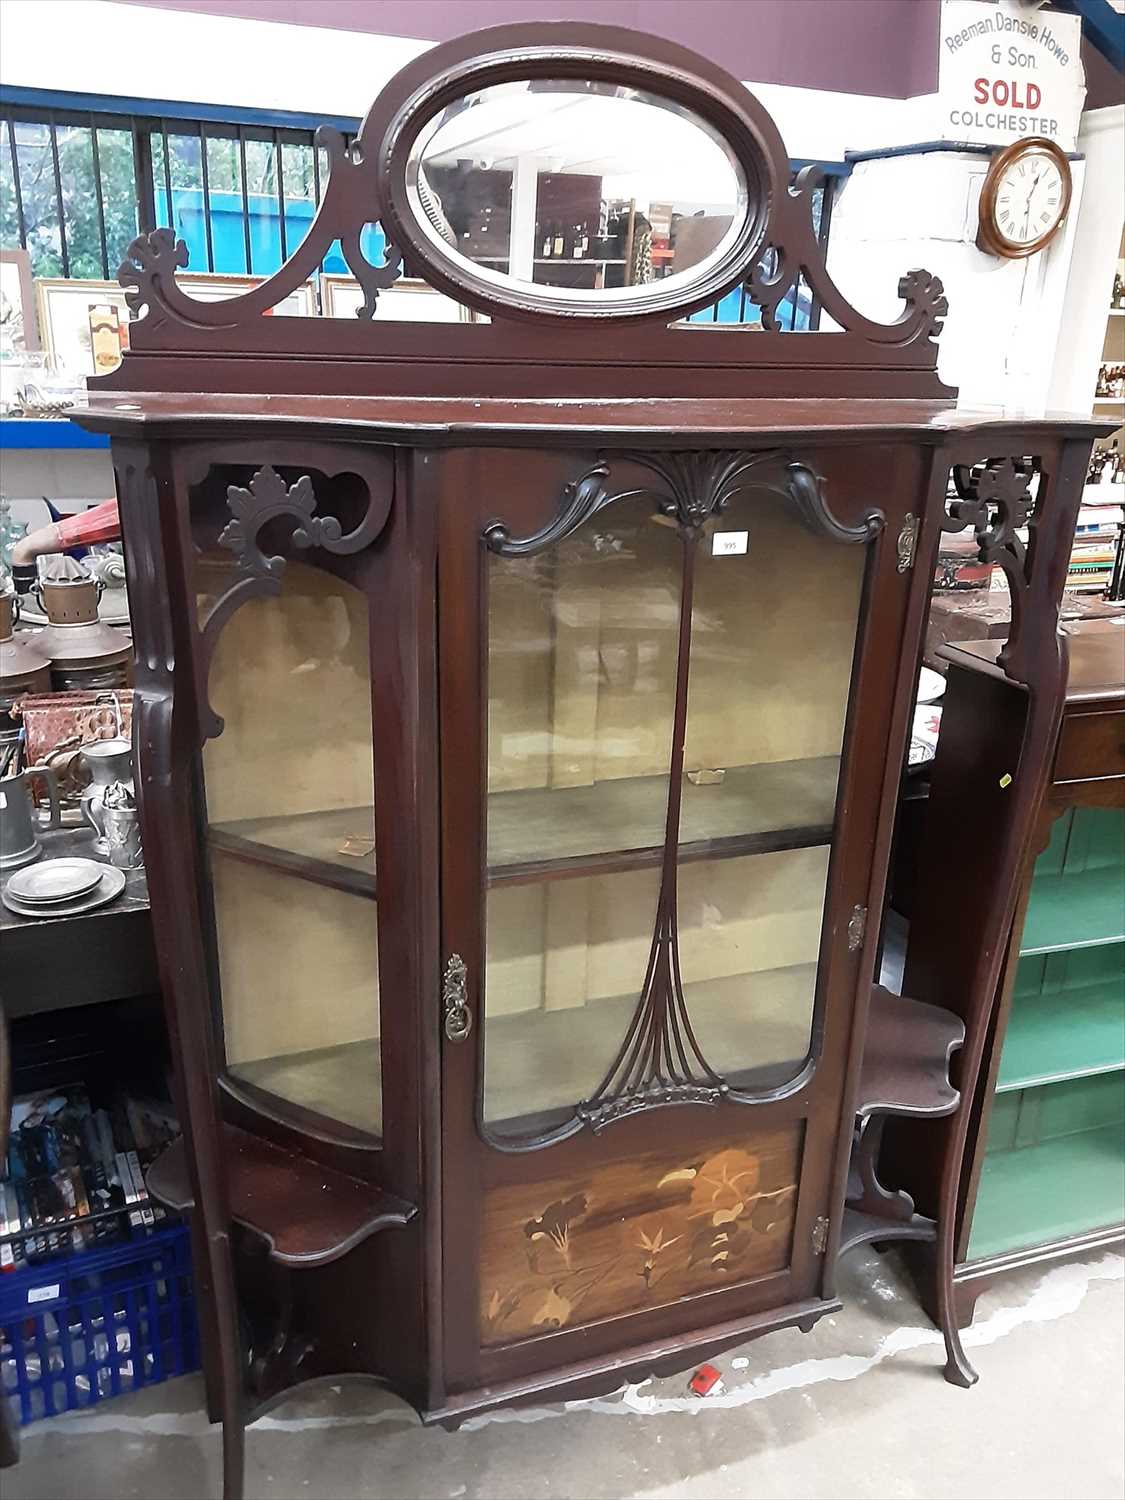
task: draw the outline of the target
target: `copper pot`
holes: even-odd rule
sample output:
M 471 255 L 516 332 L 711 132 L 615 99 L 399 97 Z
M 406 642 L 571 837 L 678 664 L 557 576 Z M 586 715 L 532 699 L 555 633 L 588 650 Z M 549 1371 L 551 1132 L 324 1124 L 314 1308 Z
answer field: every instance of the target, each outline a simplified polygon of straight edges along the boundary
M 15 635 L 14 626 L 18 616 L 18 600 L 16 594 L 0 592 L 0 728 L 11 727 L 8 711 L 14 701 L 25 694 L 49 692 L 51 683 L 49 658 L 42 648 L 42 632 L 25 632 Z
M 42 633 L 42 645 L 50 658 L 52 683 L 56 690 L 122 686 L 127 685 L 132 652 L 129 640 L 119 631 L 98 620 L 99 583 L 85 573 L 76 570 L 68 576 L 44 576 L 34 588 L 50 623 Z

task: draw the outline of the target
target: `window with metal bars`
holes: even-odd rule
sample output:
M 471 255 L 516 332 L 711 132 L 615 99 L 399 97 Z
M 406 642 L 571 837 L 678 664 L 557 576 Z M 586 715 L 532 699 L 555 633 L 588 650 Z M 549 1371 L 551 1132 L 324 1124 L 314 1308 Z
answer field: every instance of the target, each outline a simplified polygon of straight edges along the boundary
M 308 233 L 327 175 L 327 153 L 314 145 L 314 129 L 5 104 L 0 107 L 0 245 L 28 249 L 34 276 L 113 280 L 130 241 L 139 233 L 167 224 L 188 244 L 190 272 L 264 276 L 274 273 Z M 691 318 L 692 322 L 755 323 L 760 316 L 743 289 L 737 289 Z M 781 327 L 801 331 L 819 326 L 820 309 L 803 280 L 778 311 Z M 833 178 L 818 193 L 818 234 L 825 244 L 830 226 Z M 323 272 L 349 274 L 337 241 L 319 265 Z M 377 255 L 379 246 L 363 247 Z

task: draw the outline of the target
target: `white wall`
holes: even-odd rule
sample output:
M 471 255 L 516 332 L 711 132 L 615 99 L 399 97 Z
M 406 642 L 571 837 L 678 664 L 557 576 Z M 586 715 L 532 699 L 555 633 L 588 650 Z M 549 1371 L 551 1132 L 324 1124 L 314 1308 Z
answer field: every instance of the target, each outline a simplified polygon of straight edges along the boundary
M 939 374 L 960 390 L 959 404 L 1035 408 L 1045 404 L 1084 192 L 1084 163 L 1073 163 L 1074 195 L 1067 223 L 1046 252 L 1025 260 L 1008 261 L 976 249 L 978 199 L 990 158 L 975 154 L 945 151 L 873 160 L 857 164 L 840 191 L 834 208 L 828 267 L 841 290 L 863 312 L 884 322 L 895 318 L 903 306 L 896 295 L 898 276 L 919 266 L 941 277 L 951 307 L 939 344 Z
M 115 4 L 112 0 L 2 0 L 0 7 L 0 81 L 8 85 L 86 93 L 101 92 L 196 103 L 362 117 L 385 82 L 406 63 L 433 44 L 416 39 Z M 840 160 L 845 151 L 910 139 L 911 120 L 925 103 L 752 83 L 751 87 L 775 118 L 791 157 Z M 91 60 L 110 56 L 116 61 L 110 69 Z

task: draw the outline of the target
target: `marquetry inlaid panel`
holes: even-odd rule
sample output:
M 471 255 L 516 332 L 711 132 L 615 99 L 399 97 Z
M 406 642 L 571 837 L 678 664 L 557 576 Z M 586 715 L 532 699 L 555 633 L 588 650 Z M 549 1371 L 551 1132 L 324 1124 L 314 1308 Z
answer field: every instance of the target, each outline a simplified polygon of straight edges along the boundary
M 800 1124 L 775 1130 L 747 1143 L 651 1151 L 622 1160 L 609 1159 L 597 1171 L 544 1177 L 536 1183 L 492 1190 L 485 1199 L 481 1278 L 481 1340 L 484 1345 L 501 1344 L 626 1313 L 652 1309 L 684 1297 L 781 1271 L 789 1264 L 803 1128 Z

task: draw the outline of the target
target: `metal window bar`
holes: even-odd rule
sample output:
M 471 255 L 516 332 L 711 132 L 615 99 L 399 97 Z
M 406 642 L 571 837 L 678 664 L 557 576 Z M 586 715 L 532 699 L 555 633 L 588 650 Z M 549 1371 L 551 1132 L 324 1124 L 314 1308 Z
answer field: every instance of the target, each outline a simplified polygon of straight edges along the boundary
M 18 232 L 21 249 L 27 247 L 27 232 L 24 211 L 16 141 L 16 121 L 8 118 L 7 123 L 11 164 L 13 179 Z
M 168 127 L 166 121 L 162 120 L 161 125 L 164 188 L 165 192 L 165 212 L 167 225 L 174 230 L 175 224 L 171 168 L 171 158 Z
M 282 150 L 282 145 L 279 132 L 275 127 L 273 135 L 280 243 L 280 263 L 284 263 L 288 257 L 286 222 L 286 208 Z
M 249 202 L 247 178 L 246 143 L 243 127 L 239 124 L 237 132 L 242 208 L 245 268 L 246 275 L 253 275 L 253 270 Z
M 95 114 L 91 113 L 89 119 L 94 180 L 98 219 L 99 244 L 103 278 L 110 279 L 109 259 L 103 190 L 98 139 L 98 131 Z
M 60 254 L 63 278 L 70 278 L 69 258 L 66 231 L 65 214 L 58 149 L 57 124 L 52 111 L 48 117 L 48 124 L 58 221 Z
M 211 199 L 210 192 L 208 154 L 208 139 L 204 122 L 200 120 L 199 127 L 203 215 L 208 273 L 213 273 L 215 268 L 214 257 L 213 232 L 211 220 L 210 205 Z

